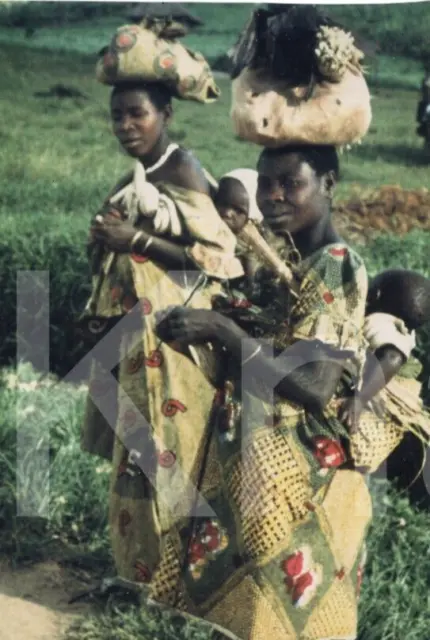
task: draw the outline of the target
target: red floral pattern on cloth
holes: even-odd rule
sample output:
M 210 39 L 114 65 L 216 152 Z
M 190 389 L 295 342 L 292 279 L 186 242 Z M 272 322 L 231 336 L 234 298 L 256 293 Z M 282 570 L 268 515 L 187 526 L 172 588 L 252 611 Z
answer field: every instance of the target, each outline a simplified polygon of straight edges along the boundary
M 99 379 L 95 379 L 91 381 L 89 388 L 90 394 L 93 397 L 99 397 L 105 395 L 110 390 L 111 386 L 110 381 L 106 380 Z
M 132 516 L 131 515 L 127 510 L 123 509 L 119 512 L 118 521 L 119 532 L 122 537 L 125 537 L 127 534 L 127 529 L 130 524 L 132 520 Z
M 305 606 L 311 601 L 315 594 L 318 587 L 322 580 L 322 566 L 313 562 L 311 550 L 309 546 L 303 546 L 287 557 L 281 564 L 281 568 L 285 576 L 284 581 L 287 591 L 291 596 L 292 604 L 296 607 L 300 608 Z
M 330 292 L 328 291 L 323 294 L 323 299 L 326 304 L 331 304 L 333 303 L 335 299 L 333 294 Z
M 152 308 L 153 310 L 152 304 L 148 298 L 141 298 L 140 303 L 142 312 L 144 315 L 148 315 L 152 313 Z
M 293 554 L 286 559 L 283 563 L 283 570 L 286 575 L 292 577 L 298 576 L 302 573 L 304 565 L 304 559 L 303 552 L 300 551 L 294 554 Z
M 118 286 L 114 286 L 111 290 L 111 299 L 113 303 L 119 302 L 120 299 L 122 295 L 122 288 Z
M 175 57 L 173 53 L 169 51 L 164 51 L 166 52 L 161 53 L 159 57 L 158 63 L 161 69 L 165 70 L 169 70 L 175 68 L 176 64 L 175 59 Z
M 135 572 L 135 581 L 142 583 L 149 583 L 151 579 L 151 573 L 147 565 L 140 561 L 136 561 L 134 566 Z
M 141 255 L 136 253 L 132 253 L 131 256 L 130 256 L 133 261 L 140 264 L 147 262 L 149 259 L 149 257 L 147 256 Z
M 132 29 L 125 28 L 119 32 L 115 39 L 115 48 L 123 53 L 129 51 L 135 44 L 137 40 L 136 33 Z
M 338 467 L 345 463 L 346 457 L 344 450 L 339 441 L 322 436 L 313 437 L 313 447 L 314 445 L 313 453 L 321 468 L 321 473 L 327 473 L 329 469 Z
M 183 403 L 178 400 L 174 399 L 168 399 L 163 403 L 162 408 L 162 412 L 165 417 L 171 417 L 175 416 L 178 411 L 182 412 L 182 413 L 186 412 L 187 408 Z
M 176 461 L 176 456 L 174 452 L 167 450 L 157 454 L 157 456 L 158 464 L 163 468 L 169 469 L 169 468 L 173 467 Z
M 139 351 L 137 355 L 128 359 L 127 366 L 127 373 L 131 375 L 135 374 L 135 373 L 141 369 L 145 361 L 144 351 Z
M 348 250 L 346 247 L 342 247 L 336 248 L 338 247 L 334 247 L 328 250 L 328 252 L 331 256 L 336 257 L 344 258 L 348 254 Z
M 336 572 L 336 578 L 339 580 L 343 580 L 345 577 L 346 573 L 344 568 L 341 568 L 340 570 Z
M 242 308 L 246 309 L 252 307 L 252 302 L 246 299 L 233 299 L 232 302 L 232 306 L 235 308 Z
M 188 569 L 194 580 L 199 580 L 201 577 L 205 568 L 223 551 L 227 548 L 229 541 L 226 532 L 214 518 L 203 522 L 193 536 L 189 546 L 188 555 Z
M 164 360 L 162 352 L 159 350 L 154 350 L 150 352 L 149 357 L 145 358 L 145 362 L 146 366 L 153 368 L 157 368 L 161 366 L 162 366 Z

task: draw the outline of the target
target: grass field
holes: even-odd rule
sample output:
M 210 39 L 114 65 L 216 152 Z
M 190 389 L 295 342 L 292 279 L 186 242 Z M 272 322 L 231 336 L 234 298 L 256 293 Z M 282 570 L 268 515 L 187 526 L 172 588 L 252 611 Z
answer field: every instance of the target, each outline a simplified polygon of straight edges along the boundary
M 108 104 L 109 89 L 94 82 L 92 60 L 80 55 L 0 45 L 2 101 L 2 121 L 0 125 L 0 139 L 3 145 L 0 160 L 0 168 L 4 181 L 0 212 L 10 215 L 32 213 L 64 215 L 77 212 L 91 214 L 116 179 L 131 163 L 122 155 L 110 131 Z M 373 185 L 398 183 L 407 188 L 418 188 L 428 183 L 428 168 L 421 149 L 422 143 L 415 133 L 415 118 L 418 90 L 402 85 L 402 75 L 406 74 L 407 62 L 400 60 L 400 87 L 376 87 L 372 88 L 374 117 L 370 131 L 364 143 L 343 156 L 339 196 L 345 196 L 353 184 Z M 230 97 L 228 79 L 218 78 L 223 95 L 217 104 L 207 106 L 176 102 L 171 138 L 194 150 L 204 164 L 216 177 L 237 166 L 254 167 L 259 150 L 252 145 L 236 140 L 232 133 L 229 118 Z M 81 101 L 35 97 L 36 93 L 46 91 L 57 82 L 80 89 L 89 99 Z
M 60 47 L 41 32 L 36 35 L 33 48 L 22 46 L 23 38 L 5 44 L 6 35 L 0 32 L 0 51 L 2 102 L 0 169 L 3 181 L 0 199 L 0 222 L 3 238 L 22 232 L 31 252 L 32 243 L 43 243 L 50 229 L 78 227 L 82 240 L 82 257 L 88 222 L 110 187 L 130 165 L 110 133 L 108 105 L 109 90 L 96 84 L 93 77 L 94 59 L 85 55 L 102 45 L 109 29 L 97 35 L 70 30 Z M 35 385 L 36 375 L 28 366 L 19 371 L 19 388 L 13 388 L 13 370 L 5 371 L 0 393 L 0 555 L 7 555 L 19 566 L 51 556 L 82 564 L 98 576 L 111 572 L 106 513 L 109 466 L 84 455 L 79 448 L 79 427 L 84 405 L 84 387 Z M 428 640 L 430 569 L 430 513 L 416 513 L 401 496 L 387 492 L 384 484 L 374 480 L 375 518 L 369 541 L 369 559 L 361 604 L 360 640 Z M 365 141 L 342 157 L 342 180 L 337 198 L 346 198 L 355 184 L 364 187 L 395 183 L 407 188 L 429 187 L 429 167 L 424 160 L 419 139 L 415 134 L 415 112 L 418 99 L 419 65 L 405 59 L 380 58 L 378 66 L 372 66 L 373 124 Z M 171 138 L 194 150 L 207 168 L 217 177 L 234 167 L 254 167 L 259 150 L 234 138 L 229 123 L 229 84 L 227 78 L 219 78 L 223 98 L 214 106 L 177 103 Z M 69 640 L 149 640 L 153 638 L 199 640 L 210 638 L 205 629 L 168 616 L 158 617 L 145 610 L 138 611 L 115 602 L 107 609 L 96 612 L 70 631 Z M 399 240 L 387 237 L 363 249 L 370 270 L 398 264 L 428 272 L 429 235 L 422 234 Z M 16 517 L 16 435 L 18 424 L 20 436 L 41 456 L 50 456 L 49 494 L 46 493 L 46 474 L 32 456 L 25 460 L 19 476 L 19 498 L 39 502 L 49 519 Z M 194 43 L 210 58 L 235 39 L 220 26 L 220 37 L 195 36 Z M 59 82 L 80 89 L 88 99 L 71 100 L 35 96 Z M 30 486 L 27 472 L 32 471 Z

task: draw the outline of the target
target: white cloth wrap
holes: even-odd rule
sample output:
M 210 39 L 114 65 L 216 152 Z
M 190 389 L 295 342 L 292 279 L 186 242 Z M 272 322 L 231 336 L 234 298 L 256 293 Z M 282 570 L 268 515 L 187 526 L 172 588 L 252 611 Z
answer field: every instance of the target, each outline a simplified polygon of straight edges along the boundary
M 261 223 L 263 219 L 263 215 L 258 207 L 257 202 L 258 173 L 256 170 L 248 169 L 236 169 L 224 175 L 223 178 L 233 178 L 239 181 L 245 189 L 249 198 L 249 207 L 248 218 L 257 223 Z
M 137 161 L 135 165 L 133 180 L 109 200 L 114 204 L 122 201 L 127 212 L 129 220 L 134 224 L 140 214 L 152 219 L 155 233 L 170 235 L 174 237 L 179 237 L 182 233 L 182 224 L 175 203 L 167 195 L 160 193 L 156 187 L 146 180 L 145 170 L 142 164 Z
M 407 359 L 411 356 L 412 350 L 416 347 L 415 332 L 409 331 L 402 320 L 389 314 L 381 313 L 373 313 L 365 318 L 364 327 L 364 335 L 372 351 L 376 351 L 379 348 L 386 345 L 391 345 L 398 349 Z

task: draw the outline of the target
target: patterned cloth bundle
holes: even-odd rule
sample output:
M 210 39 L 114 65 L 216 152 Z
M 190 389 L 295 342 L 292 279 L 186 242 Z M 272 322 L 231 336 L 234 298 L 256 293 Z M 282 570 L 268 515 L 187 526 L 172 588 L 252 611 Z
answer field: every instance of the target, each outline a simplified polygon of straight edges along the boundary
M 96 73 L 97 78 L 102 84 L 115 85 L 125 82 L 161 82 L 169 88 L 174 96 L 180 99 L 209 103 L 213 102 L 220 96 L 220 91 L 215 82 L 208 64 L 202 55 L 185 47 L 177 40 L 179 33 L 173 22 L 161 21 L 151 24 L 144 21 L 139 25 L 126 25 L 119 28 L 114 35 L 109 46 L 102 50 L 102 55 L 97 64 Z

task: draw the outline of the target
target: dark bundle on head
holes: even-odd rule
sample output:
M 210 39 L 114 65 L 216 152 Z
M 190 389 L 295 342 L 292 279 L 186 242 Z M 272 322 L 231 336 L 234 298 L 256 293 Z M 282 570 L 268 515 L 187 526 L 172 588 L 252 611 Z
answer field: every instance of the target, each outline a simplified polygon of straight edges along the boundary
M 305 86 L 321 80 L 321 75 L 318 69 L 315 54 L 317 31 L 322 26 L 340 26 L 323 14 L 317 7 L 310 5 L 269 4 L 267 9 L 260 9 L 255 12 L 252 19 L 239 39 L 233 55 L 233 63 L 232 78 L 237 77 L 245 67 L 256 68 L 263 67 L 275 78 L 284 79 L 293 86 Z
M 124 81 L 114 86 L 111 96 L 112 97 L 118 93 L 130 91 L 138 91 L 145 92 L 151 102 L 158 111 L 162 112 L 166 107 L 171 105 L 173 95 L 171 89 L 164 84 L 159 82 L 140 82 L 130 81 L 126 82 Z
M 430 321 L 430 280 L 417 272 L 399 269 L 391 269 L 378 274 L 370 283 L 367 304 L 367 314 L 378 312 L 390 314 L 403 320 L 409 330 L 415 330 Z

